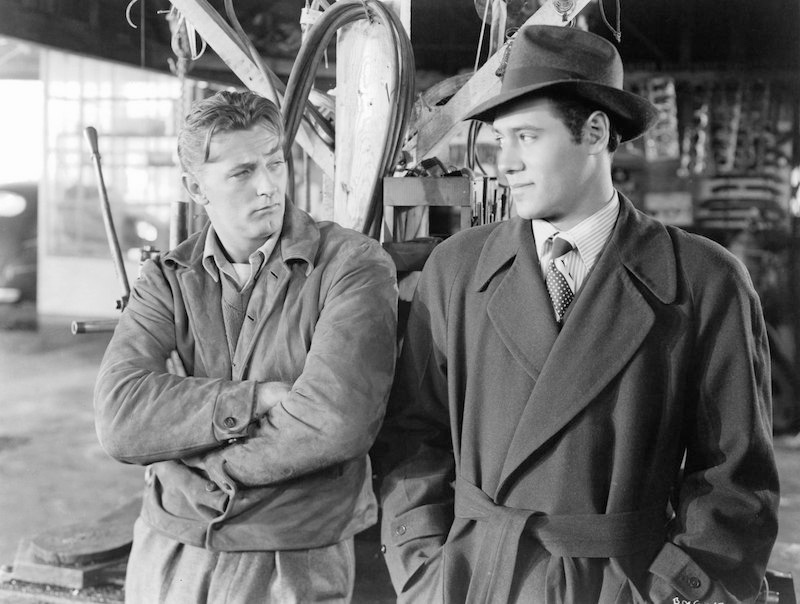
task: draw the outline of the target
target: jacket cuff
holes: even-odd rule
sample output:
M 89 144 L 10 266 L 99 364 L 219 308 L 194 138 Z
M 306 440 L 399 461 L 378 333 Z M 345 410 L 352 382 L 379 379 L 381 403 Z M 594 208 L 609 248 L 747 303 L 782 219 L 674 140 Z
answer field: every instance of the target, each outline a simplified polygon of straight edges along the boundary
M 225 385 L 221 390 L 217 397 L 212 420 L 214 436 L 220 442 L 247 436 L 249 427 L 252 420 L 255 401 L 255 395 L 256 381 L 244 381 L 242 382 L 232 382 Z
M 421 573 L 427 573 L 430 567 L 427 563 L 439 554 L 453 520 L 453 503 L 451 502 L 424 505 L 410 510 L 391 519 L 384 515 L 382 526 L 382 543 L 381 547 L 396 593 L 401 594 L 415 581 L 414 577 Z
M 655 602 L 663 601 L 679 596 L 690 601 L 703 600 L 711 595 L 714 587 L 710 578 L 682 549 L 671 543 L 666 543 L 651 564 L 648 571 L 653 574 L 649 587 L 649 600 Z

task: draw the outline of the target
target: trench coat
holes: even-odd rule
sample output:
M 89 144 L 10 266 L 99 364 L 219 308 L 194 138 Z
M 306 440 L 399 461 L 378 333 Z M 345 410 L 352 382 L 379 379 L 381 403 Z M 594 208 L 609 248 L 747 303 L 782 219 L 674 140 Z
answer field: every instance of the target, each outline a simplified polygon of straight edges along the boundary
M 317 222 L 287 201 L 281 237 L 254 285 L 245 320 L 252 337 L 230 354 L 221 308 L 221 286 L 202 266 L 206 229 L 156 260 L 145 263 L 102 361 L 95 389 L 95 424 L 101 444 L 116 460 L 148 466 L 141 519 L 152 528 L 182 543 L 225 552 L 308 549 L 332 545 L 376 523 L 377 510 L 368 451 L 378 433 L 392 381 L 395 363 L 397 285 L 393 261 L 376 241 L 330 222 Z M 254 418 L 255 385 L 266 380 L 292 384 L 290 393 L 260 421 Z M 178 377 L 165 371 L 170 351 L 177 351 L 190 377 Z
M 518 218 L 464 231 L 443 242 L 429 258 L 416 291 L 378 453 L 382 460 L 383 542 L 385 557 L 400 602 L 569 602 L 739 602 L 756 596 L 777 531 L 778 481 L 771 443 L 770 369 L 766 333 L 758 297 L 743 266 L 720 245 L 648 218 L 621 195 L 621 209 L 611 237 L 559 329 L 544 285 L 529 222 Z

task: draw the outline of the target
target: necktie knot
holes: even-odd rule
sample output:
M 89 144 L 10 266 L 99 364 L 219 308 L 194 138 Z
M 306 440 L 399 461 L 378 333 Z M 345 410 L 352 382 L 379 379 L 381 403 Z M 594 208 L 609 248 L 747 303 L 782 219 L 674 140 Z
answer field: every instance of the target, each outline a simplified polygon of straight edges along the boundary
M 573 250 L 573 246 L 570 242 L 563 238 L 558 236 L 554 236 L 552 243 L 551 254 L 551 259 L 555 260 L 556 259 Z
M 560 324 L 567 309 L 573 300 L 574 294 L 569 285 L 565 277 L 561 272 L 556 264 L 556 260 L 574 249 L 572 244 L 563 238 L 557 236 L 553 239 L 550 259 L 545 277 L 546 284 L 554 309 L 556 319 Z

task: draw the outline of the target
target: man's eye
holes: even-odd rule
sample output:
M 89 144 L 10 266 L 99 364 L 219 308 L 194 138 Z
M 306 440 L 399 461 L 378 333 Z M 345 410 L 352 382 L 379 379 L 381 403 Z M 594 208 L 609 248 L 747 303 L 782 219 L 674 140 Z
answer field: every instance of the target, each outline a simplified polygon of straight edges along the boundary
M 283 160 L 276 160 L 269 163 L 268 166 L 269 169 L 274 170 L 280 169 L 285 163 L 285 161 Z
M 519 139 L 523 142 L 530 142 L 536 140 L 537 136 L 535 134 L 531 133 L 522 133 L 519 135 Z
M 242 178 L 250 174 L 250 170 L 246 169 L 244 169 L 236 172 L 231 175 L 234 178 Z

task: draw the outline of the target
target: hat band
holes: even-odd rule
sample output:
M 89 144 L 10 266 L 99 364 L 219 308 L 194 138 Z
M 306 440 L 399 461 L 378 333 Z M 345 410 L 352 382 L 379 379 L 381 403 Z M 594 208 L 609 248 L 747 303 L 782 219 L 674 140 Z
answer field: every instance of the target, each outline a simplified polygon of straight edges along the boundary
M 502 83 L 502 91 L 509 92 L 515 88 L 539 85 L 544 85 L 559 81 L 567 80 L 590 81 L 584 76 L 576 72 L 541 65 L 512 69 L 507 69 L 504 75 Z

